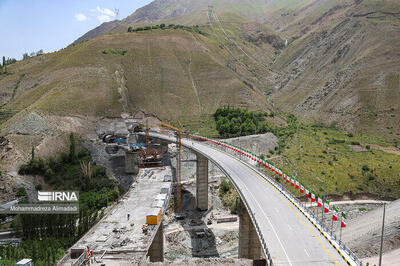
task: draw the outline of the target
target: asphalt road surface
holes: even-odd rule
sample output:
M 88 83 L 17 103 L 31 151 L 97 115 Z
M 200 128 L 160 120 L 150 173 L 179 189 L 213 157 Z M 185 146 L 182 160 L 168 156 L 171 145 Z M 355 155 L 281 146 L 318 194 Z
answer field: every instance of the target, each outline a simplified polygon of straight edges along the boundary
M 259 225 L 261 233 L 267 244 L 268 249 L 271 255 L 274 265 L 348 265 L 345 261 L 326 239 L 322 236 L 312 223 L 285 197 L 271 184 L 265 180 L 265 177 L 244 163 L 229 155 L 200 142 L 193 141 L 186 139 L 182 139 L 182 145 L 186 147 L 201 153 L 217 164 L 217 166 L 223 170 L 241 191 L 247 202 L 250 209 Z M 175 142 L 175 136 L 154 133 L 150 133 L 150 136 Z

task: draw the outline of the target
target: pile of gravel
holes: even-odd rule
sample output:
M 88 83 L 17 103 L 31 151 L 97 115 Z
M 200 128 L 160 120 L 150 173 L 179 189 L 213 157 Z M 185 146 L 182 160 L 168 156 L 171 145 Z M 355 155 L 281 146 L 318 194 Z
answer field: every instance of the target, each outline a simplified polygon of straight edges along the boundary
M 35 136 L 39 135 L 41 136 L 53 134 L 54 130 L 38 113 L 32 112 L 21 120 L 16 123 L 9 126 L 8 126 L 7 130 L 6 130 L 8 134 L 32 135 L 36 135 Z

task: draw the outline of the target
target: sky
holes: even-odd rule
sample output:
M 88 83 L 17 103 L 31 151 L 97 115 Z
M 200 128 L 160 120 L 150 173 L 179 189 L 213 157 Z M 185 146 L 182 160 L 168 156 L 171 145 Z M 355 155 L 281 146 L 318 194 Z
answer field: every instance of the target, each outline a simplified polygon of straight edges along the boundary
M 28 53 L 35 52 L 41 49 L 45 52 L 51 52 L 59 50 L 67 46 L 86 32 L 96 27 L 104 22 L 116 19 L 122 19 L 133 13 L 137 9 L 151 2 L 153 0 L 42 0 L 0 0 L 0 57 L 4 56 L 12 58 L 21 59 L 24 52 Z M 120 12 L 117 14 L 116 9 Z

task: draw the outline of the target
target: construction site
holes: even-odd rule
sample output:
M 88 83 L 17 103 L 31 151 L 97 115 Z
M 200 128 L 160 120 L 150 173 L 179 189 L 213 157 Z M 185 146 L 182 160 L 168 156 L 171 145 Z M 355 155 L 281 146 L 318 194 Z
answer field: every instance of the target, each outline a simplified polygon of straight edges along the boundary
M 224 207 L 218 195 L 218 187 L 223 175 L 218 168 L 211 165 L 204 170 L 210 174 L 206 199 L 208 208 L 201 210 L 196 206 L 196 157 L 193 152 L 181 146 L 181 129 L 159 122 L 159 127 L 153 130 L 166 132 L 170 130 L 176 139 L 175 144 L 149 138 L 149 119 L 124 118 L 124 120 L 111 122 L 107 127 L 101 127 L 107 132 L 99 132 L 97 139 L 91 143 L 103 148 L 109 159 L 115 167 L 115 158 L 123 158 L 124 162 L 114 169 L 117 173 L 123 171 L 125 175 L 131 176 L 127 191 L 121 200 L 113 206 L 106 209 L 100 221 L 69 249 L 58 265 L 80 265 L 87 263 L 94 265 L 131 265 L 141 263 L 183 261 L 195 257 L 202 258 L 217 257 L 219 263 L 232 264 L 232 258 L 237 258 L 239 225 L 238 217 Z M 241 265 L 250 263 L 250 260 L 242 259 L 236 262 Z M 211 265 L 217 261 L 211 260 Z

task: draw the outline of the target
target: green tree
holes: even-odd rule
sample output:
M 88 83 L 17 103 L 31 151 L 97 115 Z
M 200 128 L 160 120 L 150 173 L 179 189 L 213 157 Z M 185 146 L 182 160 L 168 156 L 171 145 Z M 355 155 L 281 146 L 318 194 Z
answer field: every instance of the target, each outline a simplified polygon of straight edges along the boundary
M 72 132 L 70 135 L 70 147 L 69 158 L 70 162 L 74 162 L 75 158 L 76 158 L 75 143 L 74 135 Z
M 32 162 L 35 158 L 35 150 L 33 146 L 32 145 L 31 154 L 31 160 Z
M 6 63 L 5 56 L 3 56 L 3 65 L 2 63 L 3 67 L 3 72 L 6 73 L 7 72 Z
M 26 191 L 24 187 L 19 187 L 16 194 L 17 197 L 23 197 L 27 195 Z

